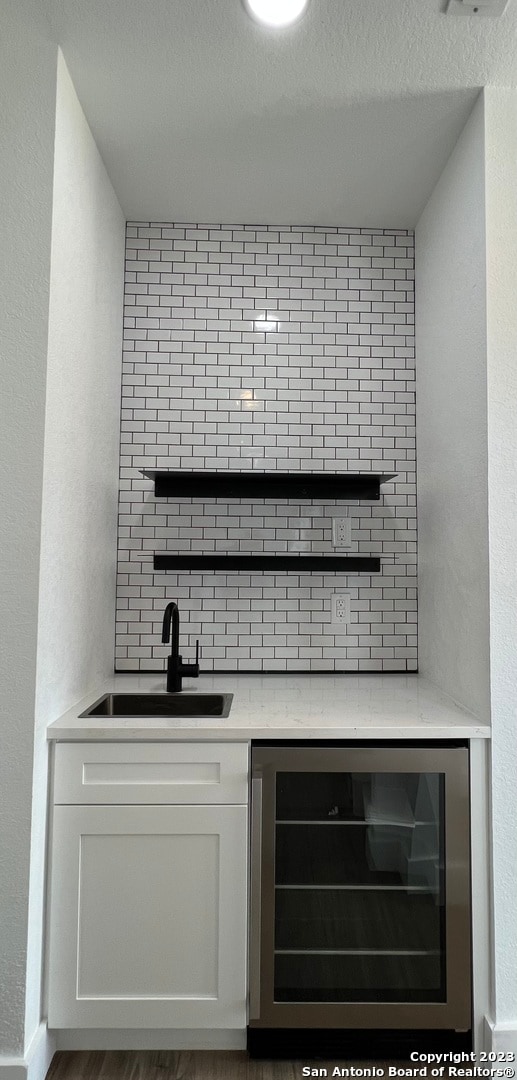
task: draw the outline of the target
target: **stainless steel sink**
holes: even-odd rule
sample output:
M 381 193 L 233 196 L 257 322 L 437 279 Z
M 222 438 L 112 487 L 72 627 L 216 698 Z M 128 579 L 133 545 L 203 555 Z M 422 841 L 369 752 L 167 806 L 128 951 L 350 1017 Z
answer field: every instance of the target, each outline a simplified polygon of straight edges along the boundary
M 113 717 L 228 717 L 234 694 L 179 693 L 175 694 L 160 693 L 150 694 L 128 694 L 117 693 L 105 695 L 96 701 L 80 715 L 81 718 L 97 716 Z

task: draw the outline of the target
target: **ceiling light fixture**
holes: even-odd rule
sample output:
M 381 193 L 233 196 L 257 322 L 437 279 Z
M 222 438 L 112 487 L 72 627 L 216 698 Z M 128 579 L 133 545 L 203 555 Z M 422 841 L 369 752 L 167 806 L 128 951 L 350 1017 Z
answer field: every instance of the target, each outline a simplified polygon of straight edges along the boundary
M 243 0 L 245 8 L 255 20 L 269 27 L 280 28 L 290 25 L 299 19 L 307 7 L 308 0 Z

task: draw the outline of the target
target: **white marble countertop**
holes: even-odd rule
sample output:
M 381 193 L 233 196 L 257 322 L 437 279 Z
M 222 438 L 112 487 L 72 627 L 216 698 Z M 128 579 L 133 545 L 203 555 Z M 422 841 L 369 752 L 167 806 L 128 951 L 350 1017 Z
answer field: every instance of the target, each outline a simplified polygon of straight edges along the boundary
M 228 718 L 206 717 L 169 718 L 101 717 L 78 718 L 80 714 L 104 693 L 164 693 L 165 674 L 158 673 L 145 675 L 115 675 L 102 686 L 97 686 L 84 698 L 48 727 L 47 737 L 51 740 L 115 741 L 120 740 L 207 740 L 244 741 L 252 739 L 419 739 L 490 738 L 489 720 L 481 720 L 459 705 L 419 675 L 382 675 L 252 674 L 202 675 L 198 680 L 184 679 L 184 693 L 233 693 L 233 701 Z

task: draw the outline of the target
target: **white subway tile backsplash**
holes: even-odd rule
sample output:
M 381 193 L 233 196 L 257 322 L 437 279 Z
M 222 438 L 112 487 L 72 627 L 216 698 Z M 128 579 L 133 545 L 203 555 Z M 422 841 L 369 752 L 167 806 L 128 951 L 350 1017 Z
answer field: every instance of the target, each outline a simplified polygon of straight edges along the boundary
M 186 657 L 199 636 L 204 670 L 416 670 L 416 540 L 413 234 L 403 230 L 227 226 L 132 222 L 127 225 L 126 278 L 122 402 L 116 665 L 118 670 L 160 670 L 168 651 L 161 643 L 161 617 L 167 600 L 177 599 L 182 615 L 182 650 Z M 343 513 L 344 504 L 259 500 L 155 500 L 151 483 L 141 476 L 140 468 L 230 470 L 376 471 L 397 473 L 396 481 L 385 486 L 380 504 L 348 501 L 354 552 L 381 555 L 380 575 L 158 573 L 152 570 L 153 551 L 302 552 L 332 554 L 332 517 Z M 351 593 L 351 625 L 343 635 L 331 624 L 330 593 L 342 587 Z

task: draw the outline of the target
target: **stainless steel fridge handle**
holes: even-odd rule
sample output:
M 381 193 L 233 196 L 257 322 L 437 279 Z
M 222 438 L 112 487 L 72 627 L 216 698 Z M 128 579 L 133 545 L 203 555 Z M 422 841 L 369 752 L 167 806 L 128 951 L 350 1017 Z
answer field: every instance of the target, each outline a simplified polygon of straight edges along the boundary
M 249 1016 L 250 1020 L 258 1020 L 260 1016 L 261 988 L 261 936 L 262 844 L 262 775 L 254 775 L 252 779 L 251 806 L 251 894 L 250 917 L 250 955 Z

